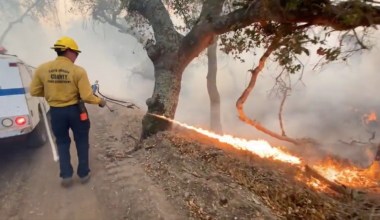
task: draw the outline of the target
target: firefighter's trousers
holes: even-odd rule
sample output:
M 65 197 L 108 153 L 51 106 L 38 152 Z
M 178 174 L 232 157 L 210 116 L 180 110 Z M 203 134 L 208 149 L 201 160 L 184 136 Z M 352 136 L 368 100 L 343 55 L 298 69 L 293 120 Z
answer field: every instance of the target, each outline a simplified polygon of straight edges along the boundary
M 69 135 L 69 130 L 72 130 L 76 146 L 78 159 L 77 175 L 80 177 L 84 177 L 90 172 L 89 165 L 89 137 L 90 123 L 89 119 L 84 121 L 80 121 L 80 113 L 78 105 L 73 105 L 65 107 L 50 107 L 51 117 L 51 123 L 53 132 L 55 137 L 59 155 L 60 175 L 61 178 L 68 178 L 73 176 L 73 168 L 71 164 L 70 147 L 71 139 Z

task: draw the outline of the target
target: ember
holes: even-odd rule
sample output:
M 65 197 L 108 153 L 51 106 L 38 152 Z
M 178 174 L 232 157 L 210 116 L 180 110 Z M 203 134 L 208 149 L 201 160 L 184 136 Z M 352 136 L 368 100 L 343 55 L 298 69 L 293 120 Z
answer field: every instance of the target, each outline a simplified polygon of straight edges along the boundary
M 365 114 L 363 117 L 365 123 L 368 124 L 371 122 L 373 122 L 377 121 L 377 116 L 375 112 L 373 111 L 368 114 Z

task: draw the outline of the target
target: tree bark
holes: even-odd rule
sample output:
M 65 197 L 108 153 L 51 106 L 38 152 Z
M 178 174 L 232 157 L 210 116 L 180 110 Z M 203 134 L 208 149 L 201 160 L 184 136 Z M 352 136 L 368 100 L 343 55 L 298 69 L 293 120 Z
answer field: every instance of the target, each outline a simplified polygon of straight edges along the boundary
M 218 133 L 222 132 L 221 116 L 220 101 L 220 97 L 217 86 L 217 47 L 218 37 L 215 37 L 213 44 L 208 47 L 207 51 L 208 63 L 207 86 L 207 88 L 210 100 L 210 129 Z
M 181 85 L 182 75 L 184 70 L 190 62 L 212 43 L 213 38 L 215 35 L 213 31 L 210 27 L 213 17 L 209 15 L 222 10 L 223 1 L 208 1 L 202 9 L 201 16 L 203 19 L 200 20 L 198 25 L 194 26 L 190 32 L 185 37 L 178 33 L 175 29 L 168 12 L 163 4 L 161 0 L 130 0 L 128 9 L 137 12 L 147 19 L 154 31 L 155 41 L 146 47 L 147 52 L 149 57 L 153 63 L 155 71 L 155 84 L 152 97 L 147 100 L 148 110 L 147 114 L 143 118 L 141 138 L 144 139 L 160 131 L 167 130 L 171 127 L 171 123 L 154 116 L 152 114 L 162 115 L 172 119 L 174 118 L 178 102 Z
M 143 127 L 141 135 L 141 138 L 144 139 L 160 131 L 167 130 L 171 128 L 171 122 L 155 117 L 153 114 L 161 115 L 172 119 L 174 118 L 178 102 L 181 86 L 182 72 L 178 66 L 179 65 L 178 58 L 175 53 L 169 53 L 161 56 L 154 64 L 155 78 L 155 82 L 153 94 L 151 98 L 147 99 L 146 103 L 148 107 L 148 112 L 144 117 L 142 123 Z

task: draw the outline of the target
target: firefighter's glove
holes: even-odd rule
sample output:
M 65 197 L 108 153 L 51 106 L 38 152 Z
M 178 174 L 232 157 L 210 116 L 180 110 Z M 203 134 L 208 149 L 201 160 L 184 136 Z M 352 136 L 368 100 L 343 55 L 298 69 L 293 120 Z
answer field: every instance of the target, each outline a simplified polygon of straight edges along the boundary
M 105 107 L 107 103 L 105 99 L 103 98 L 101 98 L 101 100 L 99 104 L 99 108 L 100 106 L 101 108 Z

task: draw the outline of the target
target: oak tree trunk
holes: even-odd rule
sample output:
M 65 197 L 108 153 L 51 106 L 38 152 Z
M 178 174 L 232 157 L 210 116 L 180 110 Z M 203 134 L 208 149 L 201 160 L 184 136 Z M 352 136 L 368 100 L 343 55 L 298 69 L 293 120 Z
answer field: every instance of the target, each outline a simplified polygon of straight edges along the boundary
M 218 39 L 217 36 L 214 40 L 213 44 L 208 47 L 207 51 L 208 63 L 207 86 L 207 88 L 210 100 L 210 129 L 218 133 L 222 133 L 221 117 L 220 100 L 220 96 L 217 87 L 217 43 Z
M 155 71 L 155 85 L 152 97 L 147 100 L 148 112 L 143 118 L 141 138 L 145 138 L 160 131 L 168 130 L 171 126 L 170 122 L 154 116 L 153 114 L 161 115 L 172 119 L 174 118 L 179 96 L 183 71 L 192 60 L 211 44 L 216 34 L 211 22 L 218 16 L 222 10 L 224 1 L 204 1 L 198 23 L 185 35 L 180 34 L 175 28 L 167 9 L 161 0 L 129 0 L 124 2 L 128 5 L 129 11 L 133 11 L 138 13 L 144 17 L 152 27 L 154 34 L 154 41 L 148 41 L 145 46 L 148 56 L 153 63 Z
M 178 57 L 173 53 L 163 55 L 154 63 L 155 79 L 155 83 L 153 93 L 151 98 L 147 99 L 146 103 L 148 107 L 147 113 L 144 117 L 142 122 L 143 130 L 142 128 L 141 138 L 144 139 L 157 132 L 170 129 L 171 125 L 169 121 L 157 118 L 153 114 L 164 116 L 168 118 L 173 119 L 174 118 L 178 102 L 181 87 L 181 83 L 183 68 L 178 68 L 179 62 Z

